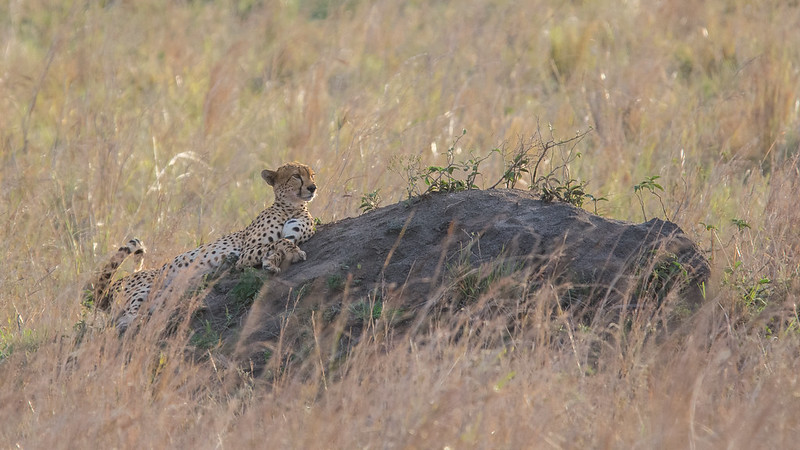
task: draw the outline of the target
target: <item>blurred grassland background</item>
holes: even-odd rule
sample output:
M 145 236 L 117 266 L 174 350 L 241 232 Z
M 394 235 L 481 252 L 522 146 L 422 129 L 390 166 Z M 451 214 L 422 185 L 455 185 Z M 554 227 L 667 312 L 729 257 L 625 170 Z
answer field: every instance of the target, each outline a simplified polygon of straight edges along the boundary
M 0 4 L 0 306 L 0 376 L 7 417 L 0 432 L 7 444 L 60 445 L 57 432 L 79 440 L 78 428 L 91 421 L 98 442 L 144 446 L 261 442 L 261 431 L 300 444 L 423 446 L 422 435 L 407 432 L 427 429 L 437 446 L 493 446 L 488 430 L 502 430 L 501 448 L 535 441 L 540 446 L 629 446 L 786 442 L 799 435 L 796 301 L 800 271 L 800 227 L 798 149 L 800 136 L 800 7 L 797 2 L 728 0 L 694 1 L 323 1 L 72 1 L 8 0 Z M 570 164 L 570 176 L 587 184 L 604 216 L 640 222 L 645 218 L 632 186 L 651 176 L 660 176 L 664 209 L 652 195 L 643 197 L 646 216 L 672 219 L 705 249 L 713 264 L 708 300 L 727 316 L 726 352 L 739 356 L 738 376 L 702 365 L 714 358 L 691 346 L 652 347 L 672 355 L 657 374 L 640 353 L 625 355 L 626 370 L 589 379 L 558 364 L 565 355 L 536 353 L 528 363 L 512 362 L 518 382 L 509 394 L 495 394 L 496 366 L 463 361 L 459 346 L 418 351 L 412 364 L 397 357 L 384 367 L 365 370 L 361 385 L 349 377 L 326 392 L 331 399 L 317 407 L 300 380 L 263 394 L 268 410 L 234 419 L 245 399 L 213 400 L 193 410 L 152 385 L 145 400 L 122 382 L 126 369 L 107 367 L 109 377 L 124 385 L 114 398 L 60 377 L 48 363 L 64 356 L 63 341 L 80 317 L 80 289 L 91 271 L 125 239 L 136 235 L 148 244 L 151 264 L 245 226 L 272 198 L 258 172 L 296 159 L 316 169 L 320 191 L 310 210 L 325 223 L 357 214 L 360 195 L 379 189 L 386 205 L 405 198 L 402 158 L 419 157 L 422 165 L 444 164 L 444 151 L 467 129 L 457 146 L 459 160 L 518 142 L 538 132 L 564 139 L 592 128 L 576 148 L 582 156 Z M 503 159 L 495 156 L 484 163 L 478 184 L 494 182 L 503 172 Z M 447 391 L 456 373 L 471 389 Z M 651 377 L 665 380 L 662 387 L 642 393 Z M 766 325 L 765 310 L 780 316 L 779 327 Z M 67 384 L 61 389 L 31 381 L 36 377 Z M 352 442 L 336 433 L 349 424 L 355 429 Z M 719 386 L 706 397 L 697 386 Z M 303 440 L 317 432 L 331 441 Z M 440 410 L 427 403 L 429 397 L 443 402 Z M 154 405 L 174 413 L 148 412 Z

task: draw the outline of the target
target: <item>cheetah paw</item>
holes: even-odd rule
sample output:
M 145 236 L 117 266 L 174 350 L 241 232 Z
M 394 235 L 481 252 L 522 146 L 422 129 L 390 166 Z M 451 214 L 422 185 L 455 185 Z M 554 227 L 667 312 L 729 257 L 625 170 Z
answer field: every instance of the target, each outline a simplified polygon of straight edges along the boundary
M 273 274 L 279 274 L 281 271 L 281 269 L 275 265 L 269 262 L 265 262 L 262 264 L 264 269 Z
M 293 262 L 305 261 L 306 259 L 306 254 L 303 250 L 297 249 L 292 258 L 292 262 L 295 263 Z

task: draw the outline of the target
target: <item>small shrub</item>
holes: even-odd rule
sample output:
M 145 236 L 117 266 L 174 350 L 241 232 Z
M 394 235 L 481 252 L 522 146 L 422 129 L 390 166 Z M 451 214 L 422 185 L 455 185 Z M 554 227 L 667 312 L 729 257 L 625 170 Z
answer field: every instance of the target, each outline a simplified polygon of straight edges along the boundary
M 377 209 L 382 201 L 381 197 L 379 193 L 379 188 L 373 191 L 362 195 L 361 199 L 361 203 L 359 207 L 362 211 L 364 213 Z
M 539 187 L 541 191 L 541 197 L 543 201 L 548 202 L 557 201 L 567 203 L 578 207 L 582 207 L 584 201 L 588 198 L 594 199 L 596 211 L 596 202 L 605 199 L 603 198 L 596 199 L 585 191 L 585 183 L 570 179 L 563 183 L 557 180 L 548 180 Z
M 344 290 L 345 284 L 345 278 L 340 274 L 333 274 L 328 276 L 326 280 L 326 285 L 329 291 L 334 292 L 339 292 Z
M 636 290 L 637 297 L 644 297 L 655 298 L 659 304 L 664 300 L 669 292 L 677 286 L 685 285 L 689 278 L 688 272 L 678 259 L 676 255 L 670 253 L 660 258 L 652 267 L 649 273 L 642 281 Z M 655 257 L 654 252 L 651 252 L 648 259 Z M 644 260 L 641 263 L 646 264 Z
M 642 192 L 648 191 L 658 199 L 661 206 L 664 217 L 668 216 L 666 212 L 662 197 L 658 192 L 659 191 L 664 192 L 664 188 L 655 181 L 661 176 L 655 175 L 649 177 L 637 184 L 633 186 L 633 190 L 639 201 L 642 213 L 645 221 L 647 220 Z
M 200 349 L 207 350 L 215 347 L 220 343 L 221 337 L 219 333 L 215 330 L 210 321 L 205 320 L 202 329 L 196 331 L 190 338 L 190 344 Z
M 234 299 L 238 311 L 251 305 L 256 295 L 260 290 L 264 283 L 264 272 L 254 268 L 246 268 L 241 274 L 238 282 L 231 290 L 231 295 Z
M 379 299 L 372 299 L 368 298 L 350 305 L 349 310 L 352 317 L 359 321 L 365 322 L 379 319 L 383 311 L 383 302 Z
M 767 277 L 758 276 L 745 269 L 741 261 L 736 261 L 733 265 L 724 269 L 722 285 L 731 287 L 737 291 L 745 309 L 751 313 L 760 313 L 768 305 L 772 290 L 773 281 Z
M 589 131 L 579 132 L 572 139 L 558 140 L 552 137 L 545 141 L 539 130 L 528 140 L 521 139 L 513 151 L 506 151 L 505 146 L 493 149 L 483 156 L 472 155 L 468 160 L 459 162 L 455 160 L 455 148 L 460 139 L 467 134 L 465 129 L 446 151 L 446 164 L 442 166 L 429 166 L 424 169 L 420 168 L 419 156 L 403 160 L 397 159 L 394 163 L 395 171 L 405 178 L 406 182 L 408 199 L 436 192 L 456 192 L 479 188 L 476 183 L 479 176 L 484 177 L 480 170 L 481 163 L 498 153 L 504 160 L 504 170 L 501 176 L 489 189 L 502 185 L 506 188 L 515 188 L 525 174 L 530 176 L 529 189 L 540 195 L 544 201 L 560 201 L 581 207 L 586 199 L 592 200 L 596 214 L 598 202 L 608 200 L 604 197 L 597 197 L 586 192 L 586 183 L 569 178 L 569 164 L 581 156 L 580 152 L 574 152 L 575 147 Z M 377 190 L 362 197 L 361 209 L 365 211 L 374 209 Z M 545 169 L 545 162 L 551 159 L 556 149 L 560 149 L 560 162 Z M 424 191 L 419 188 L 418 183 L 426 185 Z

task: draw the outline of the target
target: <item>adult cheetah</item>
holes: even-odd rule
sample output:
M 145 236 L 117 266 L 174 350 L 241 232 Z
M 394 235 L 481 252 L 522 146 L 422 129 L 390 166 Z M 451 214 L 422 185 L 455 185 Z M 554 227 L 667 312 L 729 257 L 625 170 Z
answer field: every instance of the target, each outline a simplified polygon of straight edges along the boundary
M 308 166 L 298 163 L 288 163 L 274 171 L 263 170 L 261 176 L 275 191 L 275 200 L 272 205 L 260 213 L 254 221 L 244 229 L 219 238 L 215 241 L 179 255 L 158 269 L 141 270 L 145 248 L 139 239 L 133 239 L 119 249 L 86 287 L 93 295 L 95 308 L 108 311 L 114 305 L 121 306 L 121 312 L 116 320 L 117 329 L 124 331 L 134 321 L 143 303 L 151 296 L 156 302 L 160 293 L 164 293 L 177 278 L 186 283 L 198 282 L 205 275 L 213 273 L 233 262 L 236 268 L 261 267 L 273 273 L 279 273 L 282 262 L 288 260 L 293 263 L 306 259 L 306 254 L 297 246 L 309 239 L 315 231 L 312 217 L 307 208 L 307 203 L 313 199 L 317 190 L 313 172 Z M 115 271 L 130 254 L 134 256 L 137 267 L 136 272 L 110 283 Z

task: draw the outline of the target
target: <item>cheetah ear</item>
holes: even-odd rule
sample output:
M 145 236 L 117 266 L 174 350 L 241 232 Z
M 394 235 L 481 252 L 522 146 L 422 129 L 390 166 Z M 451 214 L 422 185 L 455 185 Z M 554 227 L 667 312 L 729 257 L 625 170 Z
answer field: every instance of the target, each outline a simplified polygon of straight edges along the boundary
M 273 186 L 276 180 L 277 174 L 277 172 L 265 169 L 261 173 L 262 178 L 265 180 L 268 185 Z

